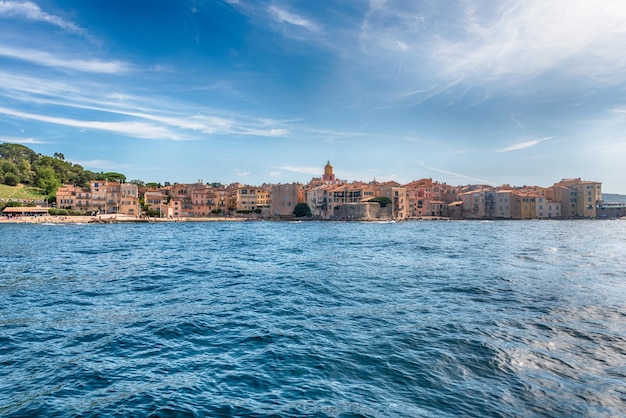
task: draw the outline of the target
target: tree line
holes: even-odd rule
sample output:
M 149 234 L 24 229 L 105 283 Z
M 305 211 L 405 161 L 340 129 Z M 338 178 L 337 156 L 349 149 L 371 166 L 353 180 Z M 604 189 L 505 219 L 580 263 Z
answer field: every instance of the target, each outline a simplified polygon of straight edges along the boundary
M 22 184 L 38 188 L 50 197 L 55 196 L 58 187 L 64 184 L 69 184 L 81 187 L 89 187 L 90 181 L 104 179 L 114 181 L 125 182 L 126 178 L 123 174 L 112 172 L 102 172 L 98 173 L 86 170 L 82 166 L 66 161 L 63 153 L 55 153 L 52 157 L 39 154 L 24 145 L 3 142 L 0 146 L 0 184 L 11 186 Z

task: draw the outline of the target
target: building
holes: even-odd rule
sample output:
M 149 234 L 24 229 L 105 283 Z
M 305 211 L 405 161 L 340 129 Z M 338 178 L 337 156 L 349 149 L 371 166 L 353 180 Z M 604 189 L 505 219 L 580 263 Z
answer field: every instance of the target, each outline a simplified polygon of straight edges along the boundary
M 497 190 L 495 193 L 495 218 L 500 219 L 511 219 L 511 206 L 512 190 Z
M 398 220 L 407 219 L 407 212 L 406 189 L 398 184 L 399 183 L 391 182 L 379 188 L 379 196 L 385 196 L 391 199 L 392 211 L 392 218 Z
M 81 192 L 81 188 L 71 185 L 65 185 L 57 188 L 56 199 L 56 205 L 58 209 L 72 209 L 76 207 L 77 203 L 77 195 Z
M 103 180 L 97 180 L 90 182 L 89 188 L 80 188 L 75 186 L 67 185 L 62 186 L 57 189 L 57 208 L 64 209 L 87 212 L 95 214 L 115 214 L 138 215 L 140 212 L 138 189 L 136 184 L 126 183 L 111 182 Z
M 306 194 L 303 185 L 296 183 L 290 184 L 281 184 L 272 186 L 270 193 L 270 215 L 279 217 L 292 216 L 295 206 L 299 203 L 306 203 Z
M 546 197 L 552 201 L 561 203 L 561 210 L 563 218 L 596 218 L 598 205 L 602 203 L 601 182 L 584 181 L 579 178 L 573 179 L 564 179 L 550 187 L 546 189 Z
M 335 180 L 335 176 L 333 172 L 333 167 L 330 163 L 330 161 L 329 160 L 324 168 L 324 173 L 321 179 L 325 182 L 334 182 Z
M 484 219 L 486 216 L 486 203 L 487 191 L 492 192 L 492 190 L 482 188 L 476 190 L 464 192 L 461 196 L 463 215 L 463 219 Z M 490 212 L 492 209 L 493 205 L 490 201 Z M 491 192 L 488 196 L 492 196 Z
M 260 212 L 264 209 L 269 208 L 270 194 L 268 191 L 258 187 L 237 185 L 230 193 L 229 206 L 229 210 L 237 212 Z

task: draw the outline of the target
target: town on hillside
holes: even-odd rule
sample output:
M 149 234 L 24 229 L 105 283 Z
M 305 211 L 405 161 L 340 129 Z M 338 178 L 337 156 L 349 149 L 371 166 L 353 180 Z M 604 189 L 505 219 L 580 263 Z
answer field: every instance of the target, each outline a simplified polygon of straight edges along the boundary
M 236 183 L 224 186 L 218 183 L 206 184 L 201 181 L 191 184 L 177 184 L 153 188 L 104 179 L 91 181 L 88 189 L 66 184 L 56 191 L 56 209 L 88 215 L 124 215 L 138 218 L 173 219 L 230 217 L 252 219 L 286 219 L 303 216 L 308 219 L 349 221 L 425 219 L 546 219 L 605 218 L 622 217 L 626 212 L 626 203 L 603 203 L 600 182 L 576 179 L 564 179 L 548 187 L 531 186 L 515 187 L 504 185 L 496 187 L 485 185 L 454 186 L 427 179 L 416 180 L 404 185 L 394 182 L 350 182 L 335 178 L 332 165 L 328 161 L 320 177 L 314 177 L 306 184 L 268 184 L 253 186 Z M 35 213 L 35 209 L 6 208 L 4 215 L 26 215 Z

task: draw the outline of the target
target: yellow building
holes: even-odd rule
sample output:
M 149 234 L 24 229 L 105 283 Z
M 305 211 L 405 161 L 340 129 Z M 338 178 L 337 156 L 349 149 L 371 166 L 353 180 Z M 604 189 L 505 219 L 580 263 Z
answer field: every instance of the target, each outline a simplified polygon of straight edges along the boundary
M 268 191 L 260 188 L 249 186 L 239 186 L 231 191 L 229 209 L 238 212 L 258 211 L 265 208 L 269 208 L 270 194 Z
M 546 190 L 546 197 L 552 201 L 561 203 L 561 213 L 564 218 L 576 218 L 580 217 L 587 218 L 595 218 L 597 215 L 597 207 L 602 201 L 601 182 L 585 181 L 577 178 L 575 179 L 564 179 L 554 185 Z

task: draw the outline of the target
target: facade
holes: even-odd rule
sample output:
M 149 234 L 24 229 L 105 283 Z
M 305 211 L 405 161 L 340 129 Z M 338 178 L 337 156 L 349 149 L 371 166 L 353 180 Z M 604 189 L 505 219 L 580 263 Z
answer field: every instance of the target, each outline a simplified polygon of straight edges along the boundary
M 275 185 L 271 188 L 270 197 L 271 195 L 270 204 L 270 215 L 282 217 L 289 216 L 293 216 L 294 207 L 299 203 L 306 203 L 306 196 L 304 188 L 301 184 L 297 183 L 291 183 L 293 184 Z
M 138 191 L 137 185 L 131 183 L 123 184 L 115 182 L 110 182 L 102 180 L 96 180 L 91 182 L 89 188 L 79 188 L 75 186 L 65 185 L 57 189 L 57 208 L 62 209 L 89 212 L 96 214 L 113 214 L 136 215 L 140 214 L 140 209 Z
M 381 196 L 385 196 L 391 199 L 392 203 L 392 218 L 401 220 L 407 218 L 407 211 L 406 190 L 404 187 L 400 187 L 396 182 L 396 185 L 391 184 L 380 187 L 379 192 Z
M 550 187 L 546 189 L 546 196 L 553 201 L 561 203 L 562 216 L 565 218 L 596 218 L 598 205 L 602 203 L 601 182 L 585 181 L 577 178 L 575 179 L 564 179 Z
M 479 190 L 470 191 L 463 193 L 461 196 L 463 215 L 463 219 L 481 219 L 485 218 L 486 214 L 485 207 L 485 200 L 486 194 L 484 189 L 477 189 Z
M 538 196 L 535 201 L 536 208 L 535 211 L 536 217 L 539 219 L 556 219 L 561 217 L 561 203 L 548 201 L 544 196 Z
M 495 194 L 495 207 L 496 205 L 495 212 L 496 213 L 495 217 L 499 219 L 511 219 L 511 206 L 512 190 L 498 190 Z
M 528 186 L 523 187 L 472 185 L 453 187 L 426 179 L 417 180 L 403 186 L 395 182 L 380 183 L 375 181 L 367 183 L 357 181 L 350 183 L 336 178 L 331 164 L 327 161 L 321 177 L 312 179 L 307 185 L 297 184 L 250 186 L 235 183 L 225 187 L 217 183 L 205 184 L 200 180 L 192 184 L 177 184 L 163 188 L 139 191 L 136 184 L 94 180 L 87 188 L 65 185 L 57 189 L 57 208 L 97 214 L 119 214 L 135 216 L 141 214 L 140 196 L 148 210 L 156 210 L 159 217 L 205 217 L 228 212 L 260 213 L 264 216 L 291 217 L 297 203 L 307 203 L 314 217 L 331 220 L 373 216 L 373 205 L 364 205 L 375 197 L 388 197 L 392 202 L 389 209 L 391 219 L 417 218 L 427 216 L 460 219 L 536 219 L 609 217 L 622 215 L 623 206 L 610 207 L 602 202 L 601 183 L 576 179 L 564 179 L 547 188 Z
M 56 199 L 57 209 L 71 209 L 77 205 L 77 195 L 80 193 L 81 189 L 75 186 L 69 185 L 65 185 L 57 188 Z
M 123 215 L 133 215 L 135 216 L 140 215 L 141 211 L 139 200 L 138 189 L 137 184 L 127 183 L 123 183 L 120 188 L 120 192 L 119 213 Z
M 230 200 L 229 209 L 238 212 L 248 212 L 262 210 L 269 207 L 270 196 L 268 191 L 260 188 L 249 186 L 242 186 L 234 188 L 230 195 Z

